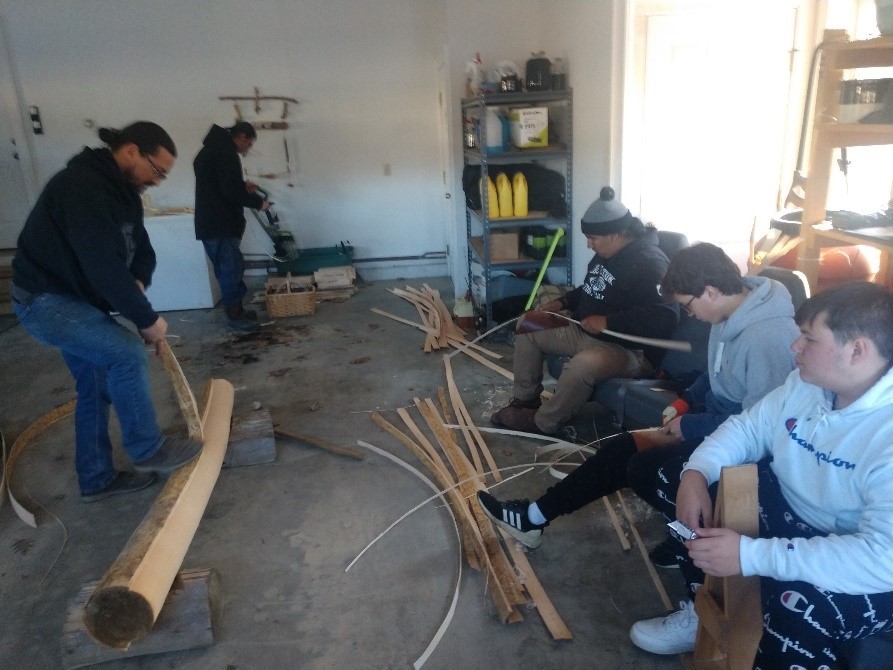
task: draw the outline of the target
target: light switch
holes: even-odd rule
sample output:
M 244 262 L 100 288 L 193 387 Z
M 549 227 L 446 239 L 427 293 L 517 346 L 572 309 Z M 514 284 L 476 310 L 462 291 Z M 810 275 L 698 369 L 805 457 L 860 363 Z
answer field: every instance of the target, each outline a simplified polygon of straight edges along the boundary
M 29 106 L 28 108 L 33 132 L 36 135 L 42 135 L 44 132 L 38 106 Z

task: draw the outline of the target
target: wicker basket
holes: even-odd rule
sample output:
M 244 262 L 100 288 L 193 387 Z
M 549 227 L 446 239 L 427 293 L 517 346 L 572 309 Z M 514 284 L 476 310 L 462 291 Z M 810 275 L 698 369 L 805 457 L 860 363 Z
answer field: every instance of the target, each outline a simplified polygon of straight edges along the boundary
M 266 288 L 266 305 L 268 314 L 274 318 L 313 315 L 316 310 L 316 303 L 315 288 L 312 284 L 300 283 L 295 282 L 289 273 L 286 278 L 275 280 L 268 280 Z

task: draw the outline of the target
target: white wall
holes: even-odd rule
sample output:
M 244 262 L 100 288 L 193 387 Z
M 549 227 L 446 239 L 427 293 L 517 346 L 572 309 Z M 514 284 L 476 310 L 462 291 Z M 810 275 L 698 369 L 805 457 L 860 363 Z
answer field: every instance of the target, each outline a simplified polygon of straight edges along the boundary
M 191 205 L 194 185 L 191 163 L 211 122 L 230 124 L 234 119 L 232 104 L 218 100 L 219 95 L 249 95 L 256 85 L 262 94 L 295 97 L 301 104 L 290 109 L 288 137 L 294 176 L 268 182 L 283 220 L 304 247 L 325 246 L 349 239 L 359 258 L 418 255 L 451 249 L 449 271 L 461 292 L 465 287 L 465 254 L 459 101 L 464 89 L 464 65 L 478 50 L 488 64 L 509 58 L 522 66 L 533 49 L 568 57 L 571 83 L 575 90 L 575 221 L 609 178 L 611 23 L 615 0 L 305 0 L 301 2 L 221 0 L 0 0 L 26 105 L 39 105 L 46 133 L 34 138 L 35 159 L 41 183 L 84 145 L 99 145 L 95 130 L 84 127 L 84 119 L 116 127 L 139 118 L 157 121 L 171 133 L 181 154 L 169 180 L 150 192 L 155 207 Z M 284 165 L 283 154 L 263 135 L 248 165 Z M 260 120 L 277 120 L 281 108 L 275 103 L 263 108 Z M 588 257 L 578 232 L 577 276 Z M 254 225 L 245 242 L 265 242 Z M 241 105 L 246 120 L 253 120 L 250 103 Z M 442 108 L 437 99 L 443 85 L 446 99 Z M 393 276 L 400 276 L 400 263 L 391 266 Z

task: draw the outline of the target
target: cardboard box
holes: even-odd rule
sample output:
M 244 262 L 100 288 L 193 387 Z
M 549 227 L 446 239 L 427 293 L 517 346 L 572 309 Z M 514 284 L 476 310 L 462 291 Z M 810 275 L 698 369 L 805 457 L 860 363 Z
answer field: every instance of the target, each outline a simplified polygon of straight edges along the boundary
M 511 110 L 509 115 L 511 139 L 515 147 L 520 149 L 533 148 L 544 148 L 549 145 L 548 132 L 548 107 L 531 107 L 529 108 L 520 108 Z
M 518 230 L 510 232 L 494 232 L 490 233 L 490 262 L 495 263 L 517 260 L 520 258 L 520 238 Z M 483 249 L 483 237 L 471 237 L 470 243 L 479 257 L 483 258 L 484 254 Z

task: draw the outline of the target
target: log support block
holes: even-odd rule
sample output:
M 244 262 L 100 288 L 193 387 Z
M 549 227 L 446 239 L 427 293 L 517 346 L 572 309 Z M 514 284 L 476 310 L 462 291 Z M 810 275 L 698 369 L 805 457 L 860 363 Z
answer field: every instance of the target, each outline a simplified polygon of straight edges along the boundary
M 233 416 L 227 449 L 223 462 L 223 468 L 252 465 L 273 462 L 276 457 L 276 451 L 273 424 L 269 410 L 260 409 L 249 413 Z
M 214 630 L 219 612 L 219 579 L 216 572 L 208 569 L 180 570 L 172 586 L 167 598 L 150 633 L 144 638 L 131 644 L 127 649 L 115 649 L 96 642 L 88 632 L 84 624 L 84 613 L 87 602 L 97 585 L 96 581 L 85 584 L 69 604 L 65 629 L 62 639 L 62 660 L 65 670 L 85 667 L 113 660 L 211 646 L 214 642 Z

